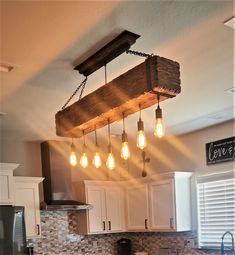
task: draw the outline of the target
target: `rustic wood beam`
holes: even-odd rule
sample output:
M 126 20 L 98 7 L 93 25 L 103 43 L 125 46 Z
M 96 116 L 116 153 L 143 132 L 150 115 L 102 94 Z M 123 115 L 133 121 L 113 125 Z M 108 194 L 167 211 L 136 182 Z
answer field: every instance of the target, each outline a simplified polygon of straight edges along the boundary
M 75 103 L 56 113 L 56 132 L 58 136 L 73 137 L 81 137 L 83 132 L 88 133 L 94 131 L 94 128 L 100 128 L 108 124 L 108 118 L 111 123 L 121 119 L 123 111 L 126 117 L 127 116 L 138 111 L 140 104 L 142 109 L 149 107 L 157 103 L 156 92 L 161 94 L 160 101 L 164 100 L 170 97 L 174 97 L 181 92 L 180 81 L 180 74 L 179 65 L 177 62 L 158 56 L 154 56 L 147 59 L 142 63 L 136 66 L 105 85 L 104 85 Z

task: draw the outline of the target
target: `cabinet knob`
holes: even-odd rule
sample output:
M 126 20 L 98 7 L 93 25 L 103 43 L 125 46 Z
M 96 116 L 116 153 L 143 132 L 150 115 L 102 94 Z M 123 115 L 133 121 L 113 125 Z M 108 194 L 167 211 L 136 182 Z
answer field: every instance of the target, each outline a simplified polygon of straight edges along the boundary
M 173 229 L 174 229 L 174 223 L 173 218 L 170 218 L 170 228 Z
M 145 229 L 148 229 L 148 221 L 149 220 L 145 219 Z
M 109 229 L 110 231 L 111 229 L 111 221 L 108 221 Z
M 103 231 L 105 231 L 105 221 L 101 222 L 103 223 Z
M 36 225 L 37 229 L 37 235 L 40 235 L 40 225 L 38 224 Z

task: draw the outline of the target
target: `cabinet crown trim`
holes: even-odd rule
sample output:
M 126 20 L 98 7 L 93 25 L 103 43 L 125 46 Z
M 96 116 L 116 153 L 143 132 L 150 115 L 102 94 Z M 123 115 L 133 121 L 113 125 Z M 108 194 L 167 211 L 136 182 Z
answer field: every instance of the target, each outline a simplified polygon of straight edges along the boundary
M 189 178 L 191 177 L 193 173 L 191 172 L 176 171 L 172 172 L 165 172 L 148 176 L 143 178 L 144 177 L 130 179 L 122 182 L 124 184 L 128 183 L 128 185 L 138 185 L 145 184 L 156 181 L 168 179 L 172 179 L 177 178 L 175 179 L 182 178 Z
M 13 176 L 13 179 L 15 183 L 34 183 L 38 184 L 42 182 L 45 178 L 43 177 L 34 177 L 18 176 Z
M 10 171 L 14 171 L 19 165 L 20 164 L 12 163 L 0 163 L 0 170 Z

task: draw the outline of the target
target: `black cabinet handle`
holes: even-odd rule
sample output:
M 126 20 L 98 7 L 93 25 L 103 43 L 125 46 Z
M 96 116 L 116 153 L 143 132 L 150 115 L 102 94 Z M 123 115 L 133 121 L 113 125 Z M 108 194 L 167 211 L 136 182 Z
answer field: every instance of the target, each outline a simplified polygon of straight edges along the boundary
M 173 229 L 174 228 L 173 219 L 174 218 L 170 218 L 170 228 Z
M 40 225 L 38 224 L 36 225 L 37 229 L 37 235 L 40 235 Z
M 103 231 L 105 231 L 105 221 L 103 221 Z
M 145 219 L 145 229 L 148 229 L 148 221 L 149 220 Z
M 109 226 L 109 230 L 111 230 L 111 221 L 108 221 Z

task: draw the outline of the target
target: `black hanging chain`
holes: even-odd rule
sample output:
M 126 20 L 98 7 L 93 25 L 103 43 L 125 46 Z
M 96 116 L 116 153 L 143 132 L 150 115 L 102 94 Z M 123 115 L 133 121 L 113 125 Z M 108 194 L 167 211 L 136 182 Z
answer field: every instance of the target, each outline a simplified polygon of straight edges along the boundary
M 79 96 L 79 100 L 81 99 L 84 91 L 87 80 L 87 77 L 85 77 L 85 78 L 79 85 L 70 97 L 66 102 L 61 109 L 63 110 L 69 103 L 79 90 L 81 89 L 80 95 Z
M 147 58 L 153 57 L 154 56 L 153 52 L 152 54 L 149 54 L 137 51 L 129 50 L 127 50 L 126 53 L 129 54 L 135 55 Z
M 72 99 L 77 93 L 81 88 L 80 96 L 79 94 L 79 100 L 81 99 L 84 91 L 87 80 L 87 77 L 85 77 L 85 78 L 79 85 L 73 93 L 62 107 L 61 109 L 63 110 L 69 103 Z M 126 53 L 147 58 L 153 57 L 154 56 L 153 52 L 152 54 L 149 54 L 137 51 L 127 50 Z M 107 76 L 106 63 L 105 66 L 105 85 L 107 82 Z

